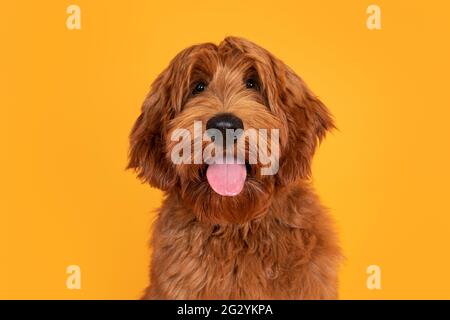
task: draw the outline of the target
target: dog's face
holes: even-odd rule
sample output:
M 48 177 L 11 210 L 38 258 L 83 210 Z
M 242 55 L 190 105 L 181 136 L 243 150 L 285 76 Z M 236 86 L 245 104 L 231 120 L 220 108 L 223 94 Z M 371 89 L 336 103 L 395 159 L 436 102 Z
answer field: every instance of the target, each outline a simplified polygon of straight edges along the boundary
M 312 93 L 298 76 L 282 62 L 264 49 L 244 39 L 228 37 L 218 46 L 211 44 L 196 45 L 182 51 L 172 61 L 168 67 L 155 81 L 142 107 L 142 111 L 133 128 L 130 138 L 131 145 L 129 167 L 135 169 L 142 180 L 165 191 L 177 193 L 185 205 L 192 209 L 200 221 L 212 223 L 241 223 L 263 216 L 276 194 L 299 179 L 307 179 L 310 174 L 312 157 L 317 144 L 334 125 L 327 109 Z M 179 139 L 174 139 L 178 129 L 188 130 L 190 152 L 182 151 L 184 159 L 193 161 L 173 162 L 173 155 L 178 152 Z M 223 133 L 224 141 L 228 138 L 226 129 L 237 130 L 230 143 L 210 138 L 205 134 L 196 135 L 195 123 L 203 124 L 201 130 Z M 271 174 L 263 174 L 263 168 L 274 164 L 260 161 L 258 157 L 262 144 L 266 149 L 266 154 L 272 154 L 271 162 L 277 162 Z M 219 155 L 227 158 L 226 163 L 210 161 L 211 156 Z M 253 130 L 257 135 L 256 143 L 249 143 L 252 135 L 246 133 Z M 228 161 L 230 149 L 236 161 Z M 277 131 L 277 140 L 269 133 Z M 237 155 L 241 155 L 241 162 L 237 161 Z M 265 130 L 268 135 L 258 135 Z M 279 153 L 275 154 L 274 145 Z

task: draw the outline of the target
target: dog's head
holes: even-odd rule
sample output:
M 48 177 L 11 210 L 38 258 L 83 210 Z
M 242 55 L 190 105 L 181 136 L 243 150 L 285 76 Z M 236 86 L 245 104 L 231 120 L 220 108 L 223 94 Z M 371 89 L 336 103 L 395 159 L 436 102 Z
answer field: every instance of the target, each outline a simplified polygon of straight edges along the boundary
M 180 52 L 154 82 L 130 135 L 129 168 L 135 169 L 141 179 L 153 186 L 169 192 L 176 192 L 186 206 L 194 212 L 199 220 L 212 223 L 242 223 L 261 216 L 267 211 L 273 196 L 296 181 L 309 178 L 311 171 L 311 160 L 318 143 L 334 125 L 328 110 L 291 69 L 266 50 L 249 41 L 234 37 L 228 37 L 218 46 L 210 43 L 192 46 Z M 261 160 L 260 155 L 271 155 L 269 162 Z M 180 140 L 189 139 L 189 143 L 180 145 Z M 229 161 L 229 150 L 235 157 Z M 217 161 L 222 155 L 225 162 Z M 218 138 L 223 133 L 223 140 Z M 175 161 L 174 156 L 181 156 Z M 262 144 L 266 150 L 261 150 Z

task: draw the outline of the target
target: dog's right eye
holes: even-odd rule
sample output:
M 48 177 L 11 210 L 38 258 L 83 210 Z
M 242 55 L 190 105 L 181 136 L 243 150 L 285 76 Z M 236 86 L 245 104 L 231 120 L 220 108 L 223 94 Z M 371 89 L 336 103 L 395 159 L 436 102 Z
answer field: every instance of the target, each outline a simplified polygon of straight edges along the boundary
M 193 95 L 203 92 L 206 88 L 206 84 L 204 82 L 201 82 L 197 83 L 193 90 L 192 94 L 195 94 Z

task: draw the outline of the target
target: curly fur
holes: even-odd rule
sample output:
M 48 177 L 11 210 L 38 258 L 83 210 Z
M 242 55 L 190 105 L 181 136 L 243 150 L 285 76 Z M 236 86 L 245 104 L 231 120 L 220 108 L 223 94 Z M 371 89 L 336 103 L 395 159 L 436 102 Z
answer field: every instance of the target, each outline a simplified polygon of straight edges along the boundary
M 141 180 L 164 191 L 165 197 L 154 226 L 152 242 L 153 252 L 150 275 L 151 283 L 143 296 L 147 299 L 337 299 L 337 271 L 341 256 L 333 226 L 327 213 L 310 186 L 311 162 L 317 145 L 334 125 L 329 111 L 292 70 L 266 50 L 247 40 L 235 37 L 227 37 L 218 45 L 209 43 L 192 46 L 180 52 L 154 82 L 130 135 L 129 168 L 134 169 Z M 276 176 L 259 175 L 260 164 L 253 165 L 242 192 L 235 197 L 223 197 L 213 191 L 209 186 L 203 173 L 204 164 L 173 164 L 169 158 L 175 143 L 169 139 L 175 128 L 192 128 L 194 120 L 206 121 L 220 112 L 230 112 L 242 119 L 245 128 L 278 128 L 280 132 L 280 167 Z M 193 97 L 191 88 L 200 80 L 208 83 L 207 91 Z M 248 90 L 243 83 L 248 76 L 258 78 L 257 90 Z M 246 146 L 246 155 L 255 151 Z

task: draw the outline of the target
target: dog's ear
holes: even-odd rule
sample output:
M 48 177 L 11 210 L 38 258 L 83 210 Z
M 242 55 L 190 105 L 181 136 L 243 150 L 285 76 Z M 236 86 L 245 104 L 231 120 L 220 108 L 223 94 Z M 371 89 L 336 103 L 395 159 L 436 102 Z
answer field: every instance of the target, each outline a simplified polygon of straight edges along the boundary
M 277 175 L 278 183 L 282 185 L 287 185 L 299 179 L 308 179 L 311 174 L 311 161 L 318 143 L 325 137 L 327 131 L 335 128 L 332 117 L 325 105 L 314 95 L 301 78 L 297 75 L 286 65 L 265 49 L 245 39 L 234 37 L 227 37 L 221 46 L 228 48 L 231 53 L 242 53 L 253 62 L 261 83 L 263 94 L 271 111 L 277 115 L 285 126 L 282 130 L 287 131 L 285 135 L 286 139 L 282 139 L 281 146 L 280 168 Z
M 167 190 L 176 184 L 176 177 L 174 168 L 170 160 L 166 158 L 165 147 L 165 130 L 167 113 L 170 113 L 168 104 L 161 91 L 163 86 L 161 82 L 163 77 L 160 76 L 154 83 L 151 91 L 142 105 L 141 112 L 132 129 L 130 136 L 130 143 L 128 168 L 135 170 L 138 176 L 143 182 L 147 182 L 152 186 L 163 190 Z
M 328 109 L 312 91 L 308 87 L 299 76 L 281 61 L 272 56 L 269 56 L 270 63 L 269 72 L 270 81 L 265 81 L 267 87 L 266 92 L 269 103 L 274 112 L 281 112 L 280 116 L 286 124 L 288 141 L 282 142 L 283 149 L 281 154 L 280 163 L 280 168 L 277 176 L 278 182 L 282 185 L 287 185 L 300 179 L 306 179 L 310 178 L 311 172 L 311 162 L 317 146 L 323 139 L 328 131 L 335 128 L 333 119 Z
M 143 104 L 140 115 L 136 121 L 130 135 L 130 144 L 128 168 L 135 170 L 141 180 L 163 190 L 167 190 L 173 187 L 177 182 L 177 177 L 174 165 L 167 155 L 166 143 L 167 139 L 167 129 L 169 121 L 173 119 L 176 114 L 180 112 L 184 103 L 190 94 L 191 76 L 195 62 L 207 51 L 214 51 L 217 46 L 208 43 L 188 47 L 178 53 L 165 70 L 155 80 L 150 91 Z
M 187 58 L 186 49 L 175 57 L 168 66 L 157 78 L 152 84 L 151 89 L 144 102 L 141 108 L 141 113 L 137 119 L 133 127 L 129 138 L 130 142 L 128 169 L 134 169 L 141 180 L 148 183 L 152 186 L 164 190 L 168 190 L 176 184 L 177 178 L 175 171 L 174 165 L 166 155 L 166 140 L 167 124 L 173 117 L 176 111 L 181 109 L 187 78 L 185 73 L 187 73 L 186 66 L 181 69 L 181 62 Z

